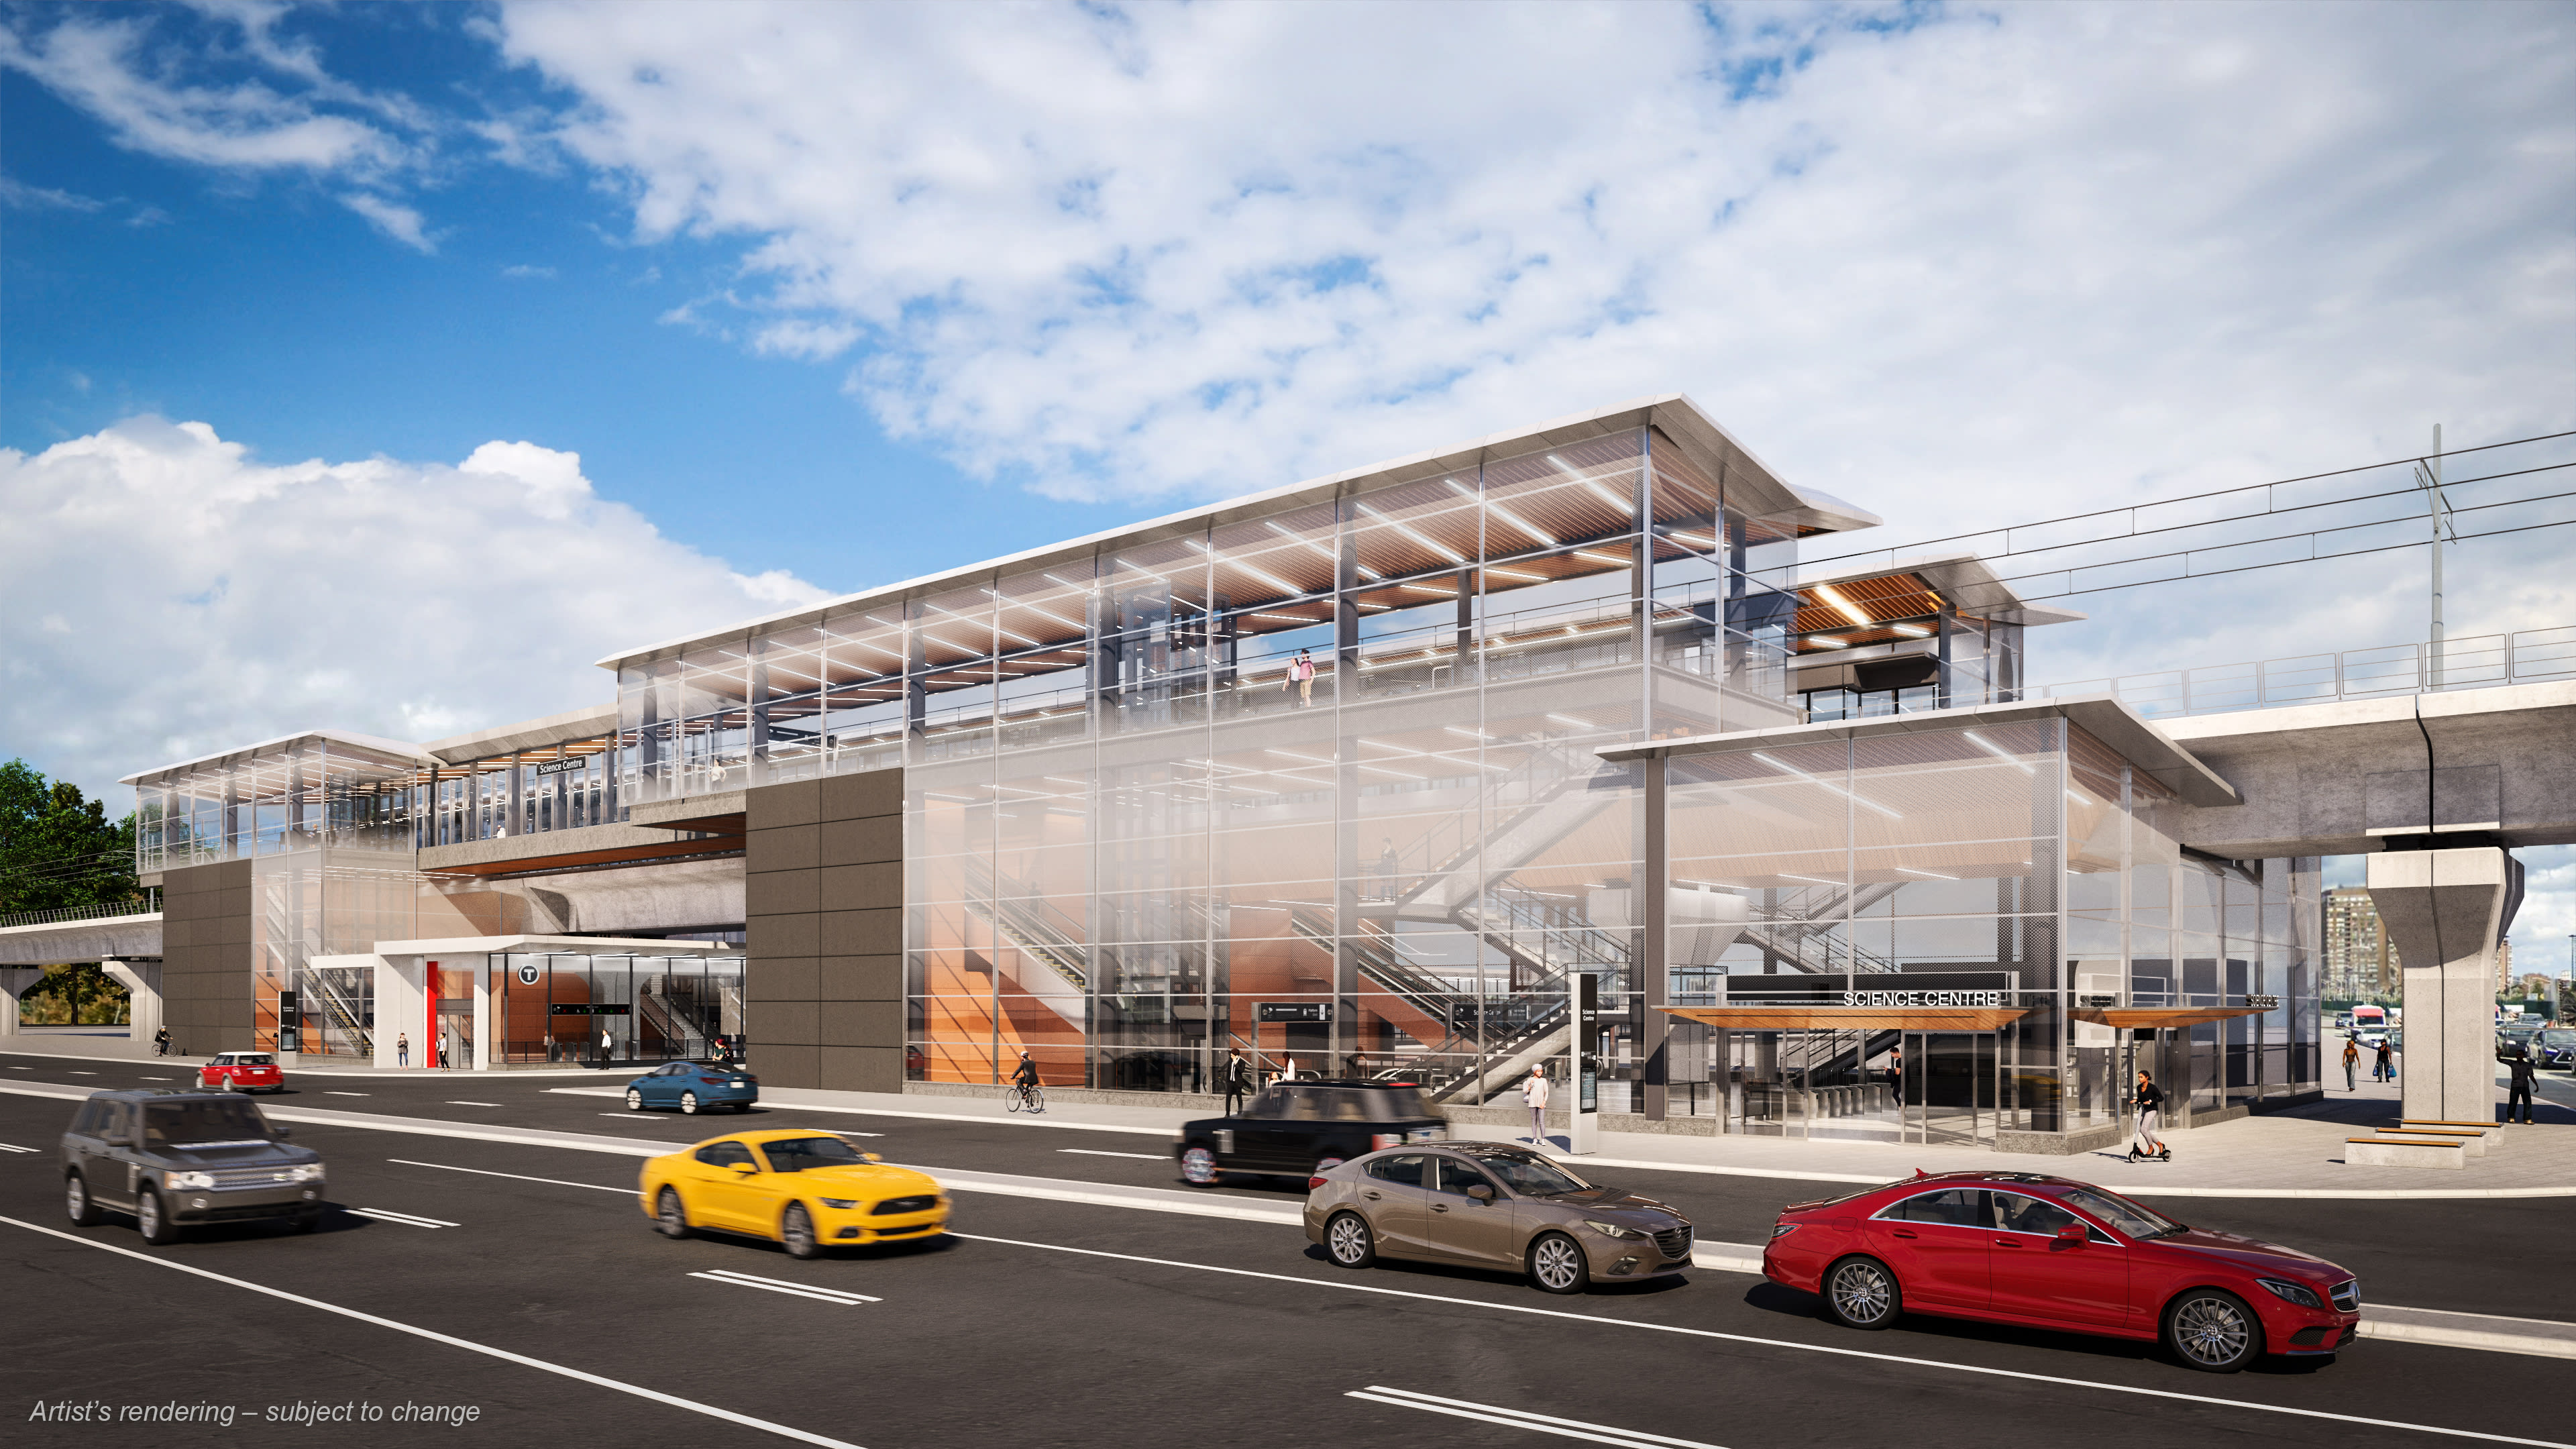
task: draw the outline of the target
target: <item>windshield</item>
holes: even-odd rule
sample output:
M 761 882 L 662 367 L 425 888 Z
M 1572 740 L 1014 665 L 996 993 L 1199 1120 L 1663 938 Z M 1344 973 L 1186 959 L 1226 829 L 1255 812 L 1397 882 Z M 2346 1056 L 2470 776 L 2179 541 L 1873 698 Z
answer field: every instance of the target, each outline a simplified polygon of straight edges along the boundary
M 819 1168 L 862 1164 L 866 1160 L 844 1140 L 834 1137 L 810 1137 L 772 1141 L 761 1146 L 774 1172 L 790 1173 Z
M 2123 1198 L 2106 1192 L 2078 1189 L 2063 1193 L 2063 1200 L 2070 1205 L 2093 1215 L 2133 1239 L 2147 1239 L 2185 1231 L 2184 1226 Z
M 2537 1035 L 2540 1044 L 2552 1047 L 2576 1046 L 2576 1030 L 2544 1030 Z
M 1542 1159 L 1514 1154 L 1476 1154 L 1476 1160 L 1515 1193 L 1530 1196 L 1544 1196 L 1588 1190 L 1593 1186 L 1553 1163 Z
M 247 1101 L 227 1099 L 196 1099 L 181 1101 L 147 1103 L 144 1112 L 144 1139 L 148 1145 L 194 1146 L 239 1145 L 268 1142 L 272 1133 L 256 1106 Z

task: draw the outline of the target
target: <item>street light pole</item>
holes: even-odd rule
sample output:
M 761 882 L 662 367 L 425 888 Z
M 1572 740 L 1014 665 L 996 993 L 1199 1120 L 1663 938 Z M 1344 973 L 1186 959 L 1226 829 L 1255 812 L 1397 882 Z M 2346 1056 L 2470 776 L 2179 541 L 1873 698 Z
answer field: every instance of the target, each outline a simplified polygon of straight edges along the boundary
M 2441 425 L 2434 425 L 2431 457 L 2418 463 L 2417 482 L 2428 493 L 2428 513 L 2431 526 L 2429 686 L 2433 691 L 2443 688 L 2445 642 L 2443 544 L 2448 511 L 2441 478 L 2442 444 Z

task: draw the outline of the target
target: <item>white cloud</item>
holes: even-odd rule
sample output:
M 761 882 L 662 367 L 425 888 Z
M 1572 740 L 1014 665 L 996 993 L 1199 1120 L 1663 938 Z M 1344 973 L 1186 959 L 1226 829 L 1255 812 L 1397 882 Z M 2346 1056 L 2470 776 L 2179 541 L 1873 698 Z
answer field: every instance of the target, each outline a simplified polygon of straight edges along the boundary
M 94 791 L 141 767 L 303 728 L 332 726 L 414 740 L 548 713 L 613 696 L 614 680 L 588 662 L 610 651 L 812 601 L 823 592 L 781 571 L 746 576 L 660 533 L 633 509 L 597 498 L 575 455 L 526 442 L 487 442 L 457 467 L 390 460 L 265 464 L 203 423 L 137 418 L 31 455 L 1 449 L 0 734 L 10 752 Z M 98 569 L 112 558 L 118 583 L 101 588 Z
M 1789 473 L 1930 531 L 1966 512 L 1987 521 L 2284 473 L 2407 445 L 2435 418 L 2482 439 L 2566 422 L 2576 251 L 2569 234 L 2576 12 L 2560 7 L 1971 6 L 1949 11 L 1641 6 L 1023 8 L 1003 27 L 973 7 L 627 6 L 533 0 L 502 12 L 504 52 L 581 96 L 560 143 L 631 188 L 637 232 L 743 238 L 749 275 L 749 347 L 819 359 L 859 329 L 854 389 L 894 433 L 930 441 L 969 467 L 1072 496 L 1228 495 L 1643 392 L 1689 390 Z
M 515 264 L 501 268 L 501 274 L 504 278 L 523 280 L 551 279 L 558 275 L 554 267 L 526 264 Z
M 0 174 L 0 205 L 21 210 L 67 210 L 93 213 L 106 204 L 98 199 L 58 189 L 29 185 Z
M 423 216 L 417 209 L 370 193 L 350 191 L 339 198 L 345 206 L 365 219 L 380 232 L 425 254 L 434 254 L 437 248 L 436 239 L 425 233 Z

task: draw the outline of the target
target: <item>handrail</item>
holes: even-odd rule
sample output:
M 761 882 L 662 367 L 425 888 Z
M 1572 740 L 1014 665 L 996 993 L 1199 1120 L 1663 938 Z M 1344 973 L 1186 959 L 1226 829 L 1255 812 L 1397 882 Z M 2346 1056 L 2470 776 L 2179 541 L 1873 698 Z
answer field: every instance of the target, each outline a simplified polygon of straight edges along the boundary
M 2440 647 L 2422 642 L 2165 671 L 2032 687 L 2024 693 L 2035 700 L 2108 692 L 2152 719 L 2576 678 L 2576 625 L 2555 627 L 2445 640 Z
M 0 929 L 15 927 L 158 914 L 162 909 L 159 887 L 146 887 L 142 898 L 129 900 L 0 915 Z

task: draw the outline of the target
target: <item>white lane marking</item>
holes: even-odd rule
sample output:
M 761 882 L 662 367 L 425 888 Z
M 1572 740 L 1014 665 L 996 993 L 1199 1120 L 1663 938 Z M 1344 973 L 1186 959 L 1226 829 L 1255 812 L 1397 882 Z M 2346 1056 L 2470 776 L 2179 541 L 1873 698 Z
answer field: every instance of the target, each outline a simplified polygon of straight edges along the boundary
M 598 1113 L 597 1116 L 617 1118 L 625 1120 L 635 1120 L 643 1115 L 641 1110 L 631 1113 L 626 1112 L 614 1113 Z
M 372 1094 L 333 1090 L 327 1090 L 322 1094 L 326 1095 L 346 1097 L 365 1097 Z
M 790 1110 L 895 1117 L 968 1125 L 1002 1125 L 1007 1124 L 1169 1137 L 1171 1127 L 1145 1127 L 1031 1119 L 1022 1115 L 972 1116 L 962 1113 L 928 1112 L 818 1104 L 790 1103 L 764 1098 L 759 1105 L 768 1110 Z M 623 1094 L 616 1088 L 550 1088 L 545 1091 L 555 1094 L 615 1097 Z M 1888 1180 L 1884 1178 L 1871 1178 L 1872 1183 Z
M 1164 1259 L 1107 1251 L 952 1232 L 953 1238 L 1297 1284 L 1315 1288 L 1366 1293 L 1588 1323 L 1597 1326 L 1630 1329 L 2024 1381 L 2435 1434 L 2544 1449 L 2576 1449 L 2576 1445 L 2294 1407 L 2237 1400 L 1983 1366 L 1594 1315 L 1507 1302 L 1493 1302 L 1364 1284 Z
M 14 1064 L 9 1067 L 13 1070 L 30 1071 L 35 1069 L 26 1066 L 14 1065 Z
M 140 1078 L 141 1080 L 163 1082 L 174 1080 L 173 1078 L 157 1076 L 145 1076 Z
M 1669 1446 L 1673 1449 L 1724 1449 L 1701 1441 L 1684 1440 L 1502 1407 L 1452 1399 L 1382 1386 L 1371 1386 L 1367 1389 L 1346 1392 L 1346 1396 L 1577 1439 L 1621 1446 L 1625 1449 L 1654 1449 L 1658 1446 Z
M 68 1070 L 67 1074 L 74 1075 L 97 1075 L 95 1071 Z
M 451 1099 L 444 1104 L 451 1105 L 464 1105 L 472 1107 L 499 1107 L 504 1104 L 483 1102 L 456 1100 Z
M 847 1306 L 883 1301 L 878 1298 L 835 1290 L 818 1288 L 721 1270 L 704 1272 L 692 1272 L 687 1275 L 695 1278 L 811 1298 Z
M 629 1197 L 637 1196 L 638 1189 L 613 1187 L 480 1169 L 402 1159 L 386 1159 L 390 1162 L 466 1173 L 610 1192 Z
M 1061 1153 L 1104 1156 L 1154 1161 L 1168 1161 L 1168 1158 L 1160 1154 L 1144 1154 L 1091 1149 L 1056 1149 Z
M 2438 1325 L 2408 1323 L 2366 1317 L 2356 1326 L 2359 1337 L 2576 1360 L 2576 1341 L 2532 1335 L 2489 1332 Z
M 0 1143 L 0 1151 L 15 1153 L 37 1153 L 40 1149 L 20 1146 L 12 1144 Z
M 401 1322 L 165 1258 L 0 1215 L 0 1222 L 56 1239 L 276 1298 L 471 1352 L 830 1449 L 862 1449 L 858 1445 L 700 1402 Z
M 342 1211 L 379 1220 L 432 1229 L 460 1227 L 461 1224 L 387 1210 L 355 1207 L 344 1207 Z

